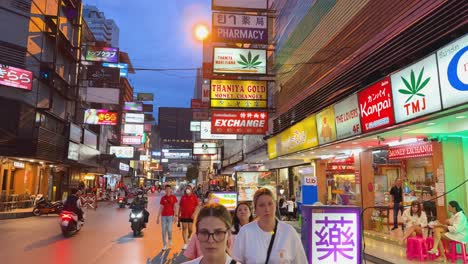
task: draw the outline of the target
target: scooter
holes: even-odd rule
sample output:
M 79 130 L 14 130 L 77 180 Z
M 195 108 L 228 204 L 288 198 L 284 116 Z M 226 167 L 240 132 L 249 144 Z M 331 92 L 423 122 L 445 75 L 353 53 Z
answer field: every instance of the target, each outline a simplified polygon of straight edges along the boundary
M 36 198 L 35 202 L 35 206 L 32 212 L 35 216 L 39 216 L 43 214 L 48 214 L 53 213 L 60 214 L 63 208 L 63 202 L 61 201 L 57 201 L 52 203 L 44 198 L 43 196 L 40 196 Z
M 62 211 L 61 215 L 60 213 L 61 219 L 60 224 L 62 233 L 64 237 L 68 237 L 76 233 L 81 230 L 81 229 L 84 224 L 84 222 L 78 220 L 78 216 L 73 212 L 69 211 Z
M 145 228 L 144 217 L 144 212 L 142 209 L 138 208 L 135 208 L 131 210 L 129 222 L 130 220 L 131 224 L 131 227 L 133 231 L 134 236 L 136 236 L 140 235 L 143 228 Z
M 127 203 L 127 198 L 125 197 L 118 197 L 118 202 L 119 208 L 124 208 Z

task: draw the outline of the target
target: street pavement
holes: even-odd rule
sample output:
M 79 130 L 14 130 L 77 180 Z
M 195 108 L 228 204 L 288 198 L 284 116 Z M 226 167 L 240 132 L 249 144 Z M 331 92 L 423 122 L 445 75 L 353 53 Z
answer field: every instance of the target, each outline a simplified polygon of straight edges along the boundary
M 86 221 L 84 227 L 76 234 L 69 238 L 63 238 L 60 228 L 58 215 L 54 215 L 5 220 L 0 220 L 0 263 L 5 264 L 27 263 L 42 264 L 81 264 L 110 263 L 114 264 L 125 263 L 149 263 L 153 264 L 182 263 L 186 260 L 182 253 L 183 240 L 179 229 L 175 223 L 173 229 L 173 247 L 166 251 L 162 251 L 161 225 L 156 225 L 156 216 L 159 209 L 160 194 L 150 194 L 148 207 L 150 214 L 148 226 L 139 237 L 134 237 L 128 221 L 130 209 L 119 209 L 115 203 L 99 202 L 97 210 L 90 209 L 86 211 Z

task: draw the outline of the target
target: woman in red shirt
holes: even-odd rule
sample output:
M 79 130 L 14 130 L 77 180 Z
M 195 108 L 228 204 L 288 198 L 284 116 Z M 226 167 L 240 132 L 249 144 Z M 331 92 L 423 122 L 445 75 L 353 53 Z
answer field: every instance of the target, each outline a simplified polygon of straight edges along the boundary
M 184 242 L 183 249 L 184 251 L 187 247 L 188 239 L 192 234 L 192 229 L 195 212 L 199 204 L 197 196 L 192 192 L 192 187 L 189 185 L 186 186 L 185 192 L 180 201 L 179 219 L 182 224 L 182 233 Z

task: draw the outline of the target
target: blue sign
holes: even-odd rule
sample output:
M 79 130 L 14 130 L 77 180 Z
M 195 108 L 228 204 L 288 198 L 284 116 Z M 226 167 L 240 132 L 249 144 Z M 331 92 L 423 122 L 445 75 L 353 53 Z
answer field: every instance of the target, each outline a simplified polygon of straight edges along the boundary
M 102 65 L 103 67 L 118 68 L 120 69 L 120 77 L 124 77 L 127 78 L 128 76 L 128 64 L 124 63 L 103 63 Z

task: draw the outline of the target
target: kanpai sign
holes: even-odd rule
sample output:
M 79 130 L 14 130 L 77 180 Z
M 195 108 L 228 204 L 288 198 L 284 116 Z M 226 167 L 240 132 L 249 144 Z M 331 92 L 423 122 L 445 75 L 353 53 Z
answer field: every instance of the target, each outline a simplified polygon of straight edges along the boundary
M 363 133 L 367 132 L 392 125 L 393 125 L 395 121 L 392 103 L 392 94 L 390 82 L 390 78 L 387 77 L 382 80 L 359 92 L 358 97 L 359 106 L 361 121 L 361 126 Z
M 267 112 L 239 111 L 212 111 L 211 128 L 212 134 L 264 134 L 267 132 L 268 124 L 268 116 Z
M 388 156 L 389 160 L 395 160 L 411 158 L 416 158 L 421 157 L 432 156 L 433 152 L 433 147 L 432 142 L 423 142 L 421 143 L 402 145 L 398 146 L 389 148 L 388 152 Z

